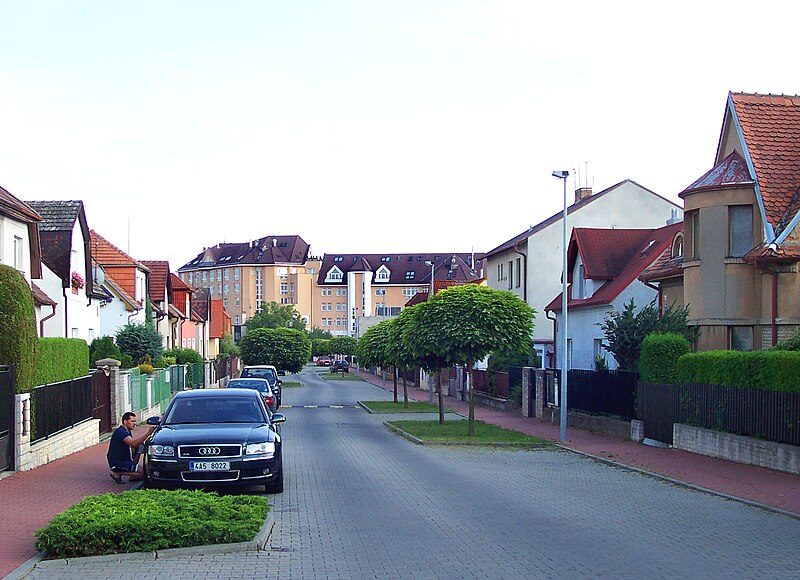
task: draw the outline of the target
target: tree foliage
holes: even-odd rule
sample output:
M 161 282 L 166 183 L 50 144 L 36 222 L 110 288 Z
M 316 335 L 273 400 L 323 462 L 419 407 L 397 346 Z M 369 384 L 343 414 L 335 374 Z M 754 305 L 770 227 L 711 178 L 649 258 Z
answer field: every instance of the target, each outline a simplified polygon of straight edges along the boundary
M 358 358 L 360 365 L 366 367 L 384 367 L 390 365 L 387 356 L 386 347 L 388 342 L 389 320 L 385 320 L 369 328 L 358 340 L 355 352 Z
M 156 331 L 154 327 L 141 323 L 132 323 L 126 325 L 118 331 L 116 338 L 116 342 L 122 354 L 128 354 L 138 366 L 148 355 L 151 361 L 159 360 L 163 354 L 163 338 L 161 334 Z
M 234 341 L 232 336 L 226 333 L 220 343 L 220 354 L 234 357 L 238 357 L 240 354 L 240 350 Z
M 333 337 L 332 333 L 330 331 L 321 329 L 318 327 L 313 327 L 311 330 L 307 331 L 307 336 L 308 334 L 309 339 L 313 341 L 317 339 L 329 339 Z
M 311 356 L 311 342 L 305 333 L 299 330 L 290 328 L 258 328 L 247 333 L 243 338 L 240 344 L 242 362 L 246 365 L 258 365 L 269 364 L 274 366 L 278 369 L 293 373 L 299 372 Z
M 688 324 L 689 306 L 667 306 L 660 317 L 655 300 L 637 311 L 632 297 L 624 306 L 622 311 L 610 311 L 605 321 L 599 324 L 604 333 L 605 340 L 602 346 L 613 355 L 621 370 L 637 371 L 642 343 L 647 335 L 654 333 L 674 333 L 683 336 L 691 343 L 695 342 L 699 333 L 698 326 Z
M 311 340 L 312 348 L 312 356 L 316 356 L 327 355 L 331 354 L 330 339 L 317 338 Z
M 533 330 L 534 311 L 524 302 L 511 292 L 492 289 L 484 286 L 471 284 L 451 287 L 436 294 L 419 313 L 415 318 L 414 348 L 422 352 L 438 352 L 448 365 L 459 364 L 471 369 L 475 362 L 484 358 L 493 351 L 508 352 L 519 352 L 528 347 Z M 469 435 L 474 434 L 474 391 L 470 383 L 469 388 L 470 409 L 469 416 Z
M 105 336 L 103 337 L 99 337 L 93 340 L 89 348 L 90 367 L 94 368 L 98 360 L 109 358 L 121 360 L 122 353 L 111 336 Z
M 262 303 L 260 311 L 247 321 L 246 326 L 247 330 L 250 331 L 261 328 L 291 328 L 300 331 L 305 331 L 305 323 L 300 314 L 292 305 L 281 305 L 274 301 L 267 303 Z
M 351 355 L 355 353 L 357 342 L 355 338 L 348 336 L 335 336 L 329 340 L 329 354 Z
M 37 343 L 36 319 L 32 292 L 24 278 L 17 270 L 4 264 L 0 264 L 0 364 L 12 364 L 16 366 L 16 392 L 28 392 L 34 385 Z

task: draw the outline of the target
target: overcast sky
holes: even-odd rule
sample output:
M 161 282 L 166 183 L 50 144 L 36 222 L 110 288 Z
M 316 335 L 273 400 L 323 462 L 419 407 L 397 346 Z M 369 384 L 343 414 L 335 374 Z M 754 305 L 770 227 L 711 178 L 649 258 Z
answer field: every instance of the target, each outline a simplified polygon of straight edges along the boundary
M 313 253 L 488 251 L 562 208 L 562 185 L 550 172 L 566 168 L 599 191 L 627 177 L 678 203 L 678 193 L 712 166 L 728 91 L 800 94 L 794 19 L 773 2 L 544 2 L 513 0 L 164 1 L 0 0 L 0 184 L 22 200 L 83 199 L 90 227 L 138 259 L 168 259 L 175 270 L 211 244 L 297 233 L 311 244 Z

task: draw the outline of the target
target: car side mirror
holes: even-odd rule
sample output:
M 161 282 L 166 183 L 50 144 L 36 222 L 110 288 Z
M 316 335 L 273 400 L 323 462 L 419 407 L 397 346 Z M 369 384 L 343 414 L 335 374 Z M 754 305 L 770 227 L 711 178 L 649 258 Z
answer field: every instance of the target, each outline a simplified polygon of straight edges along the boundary
M 278 413 L 273 413 L 271 417 L 271 422 L 274 423 L 282 423 L 286 421 L 286 417 L 284 414 Z
M 149 425 L 154 426 L 158 426 L 160 423 L 160 417 L 158 416 L 152 416 L 154 417 L 150 417 L 146 420 L 146 424 Z
M 282 380 L 278 379 L 276 382 L 276 383 L 278 386 L 282 385 Z

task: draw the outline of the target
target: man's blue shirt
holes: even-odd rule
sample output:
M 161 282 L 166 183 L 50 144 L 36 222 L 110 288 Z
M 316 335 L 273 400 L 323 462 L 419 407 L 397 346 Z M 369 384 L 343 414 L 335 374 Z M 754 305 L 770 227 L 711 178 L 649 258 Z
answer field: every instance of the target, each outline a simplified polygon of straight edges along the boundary
M 128 468 L 133 464 L 132 457 L 132 448 L 123 441 L 128 437 L 132 437 L 132 433 L 121 424 L 113 433 L 109 445 L 107 456 L 109 467 Z

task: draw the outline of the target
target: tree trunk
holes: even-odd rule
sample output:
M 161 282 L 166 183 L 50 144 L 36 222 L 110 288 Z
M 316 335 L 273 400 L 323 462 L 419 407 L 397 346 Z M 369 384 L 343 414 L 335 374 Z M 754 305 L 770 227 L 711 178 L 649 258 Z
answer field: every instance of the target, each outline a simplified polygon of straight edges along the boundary
M 394 390 L 393 388 L 394 402 L 397 403 L 398 401 L 398 370 L 396 366 L 394 366 L 393 369 L 393 384 Z
M 408 399 L 407 382 L 405 376 L 405 371 L 408 369 L 404 369 L 404 372 L 402 380 L 403 385 L 403 389 L 404 407 L 407 408 L 408 406 Z
M 475 428 L 474 424 L 475 418 L 475 405 L 474 390 L 472 382 L 471 372 L 473 364 L 472 361 L 468 361 L 466 371 L 467 388 L 469 395 L 469 408 L 468 431 L 468 436 L 475 436 Z

